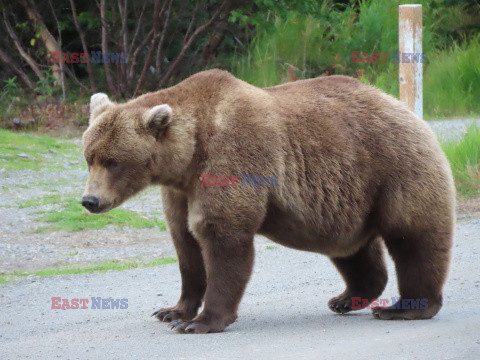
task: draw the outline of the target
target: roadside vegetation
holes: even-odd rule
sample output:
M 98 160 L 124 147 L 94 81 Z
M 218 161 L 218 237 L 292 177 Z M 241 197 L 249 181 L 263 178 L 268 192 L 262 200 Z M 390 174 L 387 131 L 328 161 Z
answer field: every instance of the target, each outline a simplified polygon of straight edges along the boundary
M 88 120 L 88 98 L 93 92 L 103 91 L 121 102 L 139 94 L 175 84 L 192 74 L 205 69 L 216 67 L 225 69 L 244 80 L 258 86 L 270 86 L 305 78 L 342 74 L 354 76 L 398 97 L 398 63 L 392 62 L 392 54 L 398 51 L 398 5 L 412 2 L 407 0 L 306 0 L 257 0 L 242 2 L 230 0 L 166 1 L 154 0 L 147 2 L 119 1 L 61 1 L 54 7 L 48 2 L 30 1 L 6 3 L 0 28 L 6 35 L 0 44 L 0 126 L 20 130 L 45 131 L 60 135 L 78 135 Z M 424 63 L 424 110 L 426 119 L 480 115 L 480 69 L 478 58 L 480 47 L 480 6 L 476 0 L 417 0 L 423 7 L 423 52 L 427 54 L 428 62 Z M 60 65 L 51 61 L 51 51 L 64 52 L 66 61 L 73 54 L 95 51 L 129 54 L 128 62 L 110 65 L 97 62 L 71 62 Z M 351 52 L 387 54 L 386 61 L 354 63 Z M 160 14 L 156 22 L 153 14 Z M 123 37 L 117 35 L 121 28 Z M 102 32 L 107 40 L 102 42 Z
M 426 67 L 424 85 L 425 83 L 424 94 L 425 111 L 430 118 L 446 117 L 479 116 L 480 112 L 480 35 L 471 40 L 467 40 L 455 43 L 452 47 L 439 51 L 437 55 L 432 58 L 432 62 Z
M 76 274 L 99 273 L 104 273 L 112 271 L 120 271 L 139 268 L 145 268 L 159 266 L 177 262 L 177 259 L 173 258 L 158 258 L 147 261 L 132 259 L 123 261 L 113 260 L 109 260 L 97 265 L 87 266 L 81 267 L 77 266 L 71 267 L 60 267 L 49 269 L 27 272 L 16 271 L 8 274 L 0 274 L 0 284 L 17 281 L 24 279 L 32 279 L 38 277 L 46 277 L 60 275 Z
M 442 147 L 451 165 L 456 184 L 457 190 L 460 195 L 466 197 L 477 196 L 480 192 L 480 130 L 476 124 L 473 124 L 468 127 L 467 131 L 460 140 L 450 140 L 442 143 Z
M 161 231 L 166 231 L 166 225 L 164 220 L 158 220 L 152 219 L 135 212 L 123 209 L 114 209 L 105 214 L 92 214 L 83 208 L 78 197 L 75 199 L 66 199 L 62 204 L 62 208 L 60 211 L 56 210 L 40 211 L 38 220 L 49 224 L 46 226 L 37 228 L 36 232 L 57 231 L 79 231 L 89 229 L 102 229 L 108 226 L 113 226 L 123 228 L 151 228 L 156 227 Z
M 393 53 L 398 52 L 398 5 L 409 1 L 360 1 L 357 6 L 340 7 L 328 2 L 323 2 L 316 12 L 306 14 L 298 11 L 286 11 L 267 27 L 259 27 L 250 43 L 246 54 L 231 58 L 230 68 L 234 74 L 246 81 L 258 86 L 271 86 L 288 81 L 325 75 L 342 74 L 356 77 L 395 96 L 399 97 L 398 72 L 399 64 L 392 61 Z M 480 27 L 480 23 L 472 18 L 471 13 L 480 13 L 480 6 L 469 6 L 467 1 L 461 6 L 445 6 L 447 2 L 427 1 L 416 1 L 423 5 L 423 52 L 427 54 L 428 61 L 424 64 L 424 114 L 426 119 L 480 115 L 480 63 L 478 59 L 480 48 L 480 37 L 470 29 Z M 386 62 L 352 63 L 352 51 L 369 54 L 380 53 L 387 54 Z
M 52 154 L 60 153 L 66 157 L 77 158 L 80 150 L 79 146 L 65 140 L 54 138 L 50 136 L 19 133 L 14 132 L 0 128 L 0 168 L 7 171 L 18 170 L 38 170 L 43 168 L 47 168 L 53 170 L 62 168 L 62 165 L 55 163 Z

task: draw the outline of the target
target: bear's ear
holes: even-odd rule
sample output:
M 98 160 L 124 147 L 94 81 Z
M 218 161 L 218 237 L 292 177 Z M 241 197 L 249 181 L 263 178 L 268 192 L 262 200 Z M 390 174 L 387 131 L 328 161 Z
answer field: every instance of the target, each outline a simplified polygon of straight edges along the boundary
M 90 111 L 91 119 L 95 116 L 97 115 L 99 110 L 106 105 L 111 104 L 111 102 L 106 94 L 102 93 L 97 93 L 93 95 L 92 95 L 90 99 Z
M 151 132 L 154 137 L 158 140 L 165 131 L 167 127 L 170 123 L 172 118 L 172 110 L 170 106 L 166 104 L 155 106 L 144 113 L 143 118 L 144 124 L 146 129 Z

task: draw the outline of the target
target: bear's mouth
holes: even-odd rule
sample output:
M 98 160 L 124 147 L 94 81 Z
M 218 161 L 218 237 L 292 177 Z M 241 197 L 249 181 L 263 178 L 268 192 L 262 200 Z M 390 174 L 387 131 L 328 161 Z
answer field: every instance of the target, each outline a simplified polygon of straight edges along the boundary
M 94 213 L 98 214 L 105 213 L 109 212 L 111 210 L 117 206 L 116 204 L 115 206 L 116 201 L 113 202 L 108 204 L 102 204 L 98 207 Z
M 109 211 L 109 209 L 105 207 L 99 207 L 95 209 L 87 209 L 90 213 L 97 214 L 99 214 L 104 213 Z

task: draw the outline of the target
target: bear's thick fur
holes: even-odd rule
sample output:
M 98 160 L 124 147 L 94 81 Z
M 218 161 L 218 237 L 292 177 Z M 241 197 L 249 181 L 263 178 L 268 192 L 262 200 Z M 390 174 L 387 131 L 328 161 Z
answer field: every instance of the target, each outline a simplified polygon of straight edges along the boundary
M 162 321 L 172 321 L 172 327 L 179 331 L 200 333 L 221 331 L 237 318 L 237 308 L 250 276 L 254 258 L 253 236 L 260 233 L 280 244 L 297 249 L 322 253 L 329 257 L 344 278 L 347 290 L 330 300 L 329 306 L 334 312 L 344 313 L 352 310 L 352 296 L 371 300 L 380 296 L 387 282 L 387 273 L 383 257 L 384 244 L 395 262 L 401 299 L 428 299 L 428 308 L 376 308 L 373 312 L 378 319 L 419 319 L 433 317 L 442 306 L 442 290 L 449 268 L 454 222 L 455 189 L 449 164 L 430 128 L 397 100 L 352 78 L 341 76 L 320 77 L 263 89 L 247 84 L 224 71 L 212 70 L 199 73 L 173 87 L 144 95 L 123 104 L 112 103 L 105 94 L 92 95 L 90 124 L 84 135 L 84 153 L 89 166 L 89 176 L 83 200 L 83 205 L 93 212 L 107 212 L 150 184 L 161 185 L 165 215 L 178 256 L 182 280 L 182 293 L 177 305 L 154 313 Z M 230 180 L 243 175 L 271 177 L 276 183 L 248 184 Z M 196 314 L 204 300 L 204 310 Z

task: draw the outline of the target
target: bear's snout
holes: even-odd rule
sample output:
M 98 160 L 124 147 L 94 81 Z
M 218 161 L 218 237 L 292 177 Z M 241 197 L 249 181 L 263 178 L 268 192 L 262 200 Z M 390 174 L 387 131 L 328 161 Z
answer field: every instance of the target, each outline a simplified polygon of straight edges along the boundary
M 99 212 L 99 200 L 97 197 L 91 196 L 84 196 L 82 199 L 82 206 L 83 206 L 88 210 L 93 213 Z

